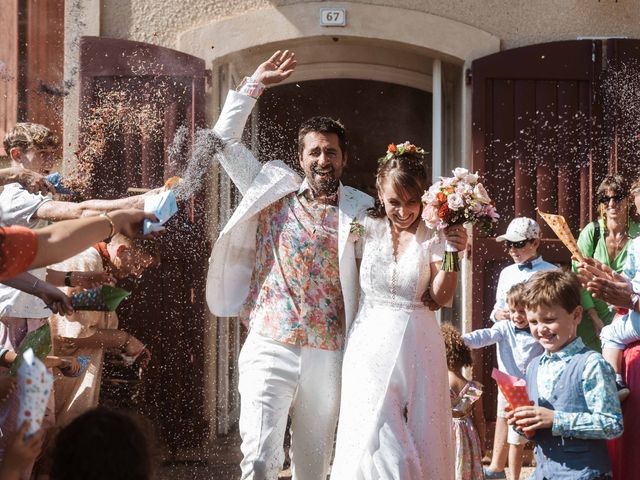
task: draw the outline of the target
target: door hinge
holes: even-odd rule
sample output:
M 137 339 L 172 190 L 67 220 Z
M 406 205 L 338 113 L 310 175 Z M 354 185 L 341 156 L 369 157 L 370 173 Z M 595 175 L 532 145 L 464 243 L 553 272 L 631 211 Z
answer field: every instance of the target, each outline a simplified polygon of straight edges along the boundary
M 472 72 L 471 68 L 467 68 L 465 71 L 465 81 L 466 85 L 471 85 L 472 81 Z

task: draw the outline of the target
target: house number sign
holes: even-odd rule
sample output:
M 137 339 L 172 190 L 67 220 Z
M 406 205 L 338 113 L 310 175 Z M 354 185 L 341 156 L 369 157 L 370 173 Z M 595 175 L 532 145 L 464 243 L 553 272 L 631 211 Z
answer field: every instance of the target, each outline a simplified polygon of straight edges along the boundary
M 320 8 L 320 25 L 323 26 L 335 27 L 336 26 L 346 26 L 346 8 Z

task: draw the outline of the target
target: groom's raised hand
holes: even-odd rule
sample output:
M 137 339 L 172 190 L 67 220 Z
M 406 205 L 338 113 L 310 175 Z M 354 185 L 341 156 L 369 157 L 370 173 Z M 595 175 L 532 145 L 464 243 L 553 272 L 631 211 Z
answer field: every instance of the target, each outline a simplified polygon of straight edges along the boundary
M 253 81 L 258 81 L 268 86 L 269 85 L 280 83 L 292 74 L 297 64 L 294 53 L 288 50 L 282 51 L 278 50 L 266 61 L 259 65 L 252 76 Z

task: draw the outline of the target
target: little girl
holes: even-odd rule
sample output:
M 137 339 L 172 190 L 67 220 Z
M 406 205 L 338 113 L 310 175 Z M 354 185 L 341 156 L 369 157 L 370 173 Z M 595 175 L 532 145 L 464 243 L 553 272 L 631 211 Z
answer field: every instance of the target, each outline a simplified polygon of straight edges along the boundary
M 471 353 L 468 347 L 464 344 L 461 334 L 451 325 L 443 324 L 441 328 L 445 344 L 453 418 L 452 430 L 455 449 L 455 480 L 477 480 L 483 478 L 482 459 L 485 434 L 485 425 L 481 402 L 476 402 L 482 394 L 482 385 L 475 381 L 468 381 L 462 374 L 463 367 L 472 365 Z

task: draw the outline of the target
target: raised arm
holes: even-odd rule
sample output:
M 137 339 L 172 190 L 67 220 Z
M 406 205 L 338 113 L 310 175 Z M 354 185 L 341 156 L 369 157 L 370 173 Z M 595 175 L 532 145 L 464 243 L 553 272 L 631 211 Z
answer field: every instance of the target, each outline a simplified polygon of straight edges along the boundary
M 281 82 L 292 74 L 296 66 L 295 55 L 288 51 L 277 51 L 266 61 L 259 65 L 251 77 L 245 78 L 237 91 L 229 91 L 228 95 L 221 113 L 213 129 L 215 133 L 226 145 L 224 149 L 218 156 L 221 165 L 242 194 L 246 192 L 262 166 L 252 153 L 241 144 L 240 140 L 247 120 L 259 96 L 264 88 Z

